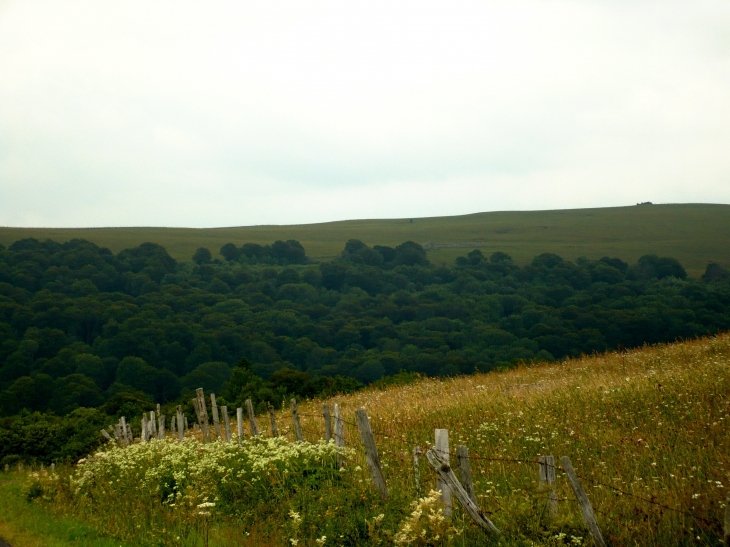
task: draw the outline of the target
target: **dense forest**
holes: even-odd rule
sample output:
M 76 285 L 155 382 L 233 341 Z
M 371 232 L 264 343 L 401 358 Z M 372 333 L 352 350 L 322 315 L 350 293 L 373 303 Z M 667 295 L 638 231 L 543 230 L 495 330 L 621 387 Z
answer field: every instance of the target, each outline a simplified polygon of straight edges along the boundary
M 701 280 L 690 280 L 681 264 L 672 258 L 645 255 L 633 266 L 617 258 L 565 260 L 554 254 L 539 254 L 529 265 L 517 266 L 506 253 L 473 250 L 450 265 L 431 265 L 422 246 L 408 241 L 394 248 L 349 240 L 338 260 L 313 264 L 297 241 L 222 246 L 215 260 L 209 249 L 198 249 L 190 262 L 178 263 L 160 246 L 149 242 L 116 254 L 82 239 L 63 243 L 25 239 L 0 250 L 0 417 L 0 460 L 25 457 L 49 460 L 76 457 L 98 440 L 98 428 L 117 415 L 136 416 L 156 402 L 170 406 L 188 400 L 197 386 L 220 394 L 221 402 L 238 407 L 248 397 L 261 407 L 294 396 L 303 397 L 355 390 L 366 384 L 408 381 L 417 375 L 448 376 L 706 335 L 730 328 L 730 273 L 717 264 L 709 264 Z

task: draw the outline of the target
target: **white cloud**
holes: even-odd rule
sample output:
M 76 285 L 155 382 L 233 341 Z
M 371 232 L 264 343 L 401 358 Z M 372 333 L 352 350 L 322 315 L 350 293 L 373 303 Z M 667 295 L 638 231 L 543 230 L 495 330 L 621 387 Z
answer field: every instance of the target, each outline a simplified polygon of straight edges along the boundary
M 356 5 L 327 0 L 306 5 L 291 1 L 259 3 L 111 2 L 11 2 L 0 5 L 0 225 L 53 226 L 128 225 L 210 226 L 310 222 L 348 218 L 403 217 L 466 213 L 487 210 L 581 207 L 626 204 L 647 200 L 658 202 L 730 202 L 730 5 L 723 1 L 593 2 L 495 0 L 491 2 L 372 2 Z

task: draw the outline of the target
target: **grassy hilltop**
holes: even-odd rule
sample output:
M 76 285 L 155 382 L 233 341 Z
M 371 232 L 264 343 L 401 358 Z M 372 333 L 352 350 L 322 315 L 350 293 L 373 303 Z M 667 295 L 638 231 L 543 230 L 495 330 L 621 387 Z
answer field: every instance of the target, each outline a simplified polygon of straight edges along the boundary
M 6 245 L 22 238 L 52 239 L 61 242 L 76 238 L 86 239 L 116 252 L 149 241 L 163 245 L 173 257 L 179 260 L 190 260 L 197 247 L 208 247 L 215 256 L 222 245 L 229 242 L 239 245 L 246 242 L 265 244 L 278 240 L 296 239 L 302 243 L 308 255 L 315 260 L 330 259 L 340 254 L 348 238 L 360 239 L 367 244 L 396 245 L 406 240 L 437 244 L 428 251 L 432 263 L 451 262 L 471 247 L 477 247 L 486 252 L 501 251 L 510 253 L 518 264 L 525 264 L 539 253 L 552 252 L 571 260 L 581 256 L 596 259 L 606 255 L 633 262 L 645 253 L 677 258 L 694 278 L 701 275 L 709 260 L 730 266 L 730 205 L 680 204 L 565 210 L 479 213 L 459 216 L 384 220 L 357 220 L 301 225 L 277 225 L 195 229 L 187 228 L 87 228 L 69 229 L 0 227 L 0 243 Z
M 592 545 L 565 476 L 557 469 L 558 515 L 545 511 L 548 492 L 538 486 L 537 455 L 569 456 L 593 505 L 600 528 L 609 545 L 678 546 L 721 544 L 722 522 L 730 479 L 730 437 L 726 434 L 730 412 L 730 335 L 521 368 L 500 373 L 478 374 L 443 380 L 425 379 L 409 385 L 369 390 L 324 401 L 341 405 L 345 427 L 345 471 L 336 471 L 334 447 L 323 443 L 322 401 L 305 402 L 299 407 L 306 443 L 293 443 L 292 415 L 284 409 L 276 414 L 282 440 L 269 436 L 267 415 L 258 417 L 262 438 L 248 438 L 243 442 L 202 444 L 193 434 L 182 444 L 170 438 L 121 449 L 108 449 L 73 468 L 60 467 L 57 474 L 13 472 L 0 481 L 0 500 L 16 518 L 0 518 L 0 534 L 19 539 L 34 530 L 33 518 L 48 537 L 67 533 L 69 522 L 84 522 L 86 546 L 108 545 L 94 536 L 99 531 L 135 545 L 202 545 L 207 534 L 210 546 L 247 545 L 296 546 L 341 545 L 498 545 L 507 547 Z M 416 444 L 428 450 L 436 427 L 449 429 L 451 451 L 461 444 L 468 445 L 478 504 L 503 532 L 501 538 L 488 539 L 468 518 L 455 501 L 453 522 L 442 520 L 438 499 L 427 495 L 436 486 L 435 475 L 422 456 L 417 475 L 412 456 Z M 371 485 L 353 413 L 362 406 L 368 411 L 391 497 L 382 501 Z M 74 544 L 48 540 L 37 543 L 18 541 L 14 546 Z M 66 522 L 51 528 L 47 522 Z

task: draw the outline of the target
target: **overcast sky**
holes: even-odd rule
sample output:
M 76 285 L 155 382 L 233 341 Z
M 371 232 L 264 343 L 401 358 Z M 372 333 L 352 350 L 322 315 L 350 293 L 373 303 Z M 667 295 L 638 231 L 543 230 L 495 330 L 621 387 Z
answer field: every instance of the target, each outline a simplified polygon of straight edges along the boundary
M 417 2 L 377 1 L 138 2 L 0 1 L 0 226 L 220 226 L 298 223 L 357 218 L 416 217 L 500 210 L 593 207 L 634 204 L 639 201 L 730 203 L 730 1 L 666 0 Z

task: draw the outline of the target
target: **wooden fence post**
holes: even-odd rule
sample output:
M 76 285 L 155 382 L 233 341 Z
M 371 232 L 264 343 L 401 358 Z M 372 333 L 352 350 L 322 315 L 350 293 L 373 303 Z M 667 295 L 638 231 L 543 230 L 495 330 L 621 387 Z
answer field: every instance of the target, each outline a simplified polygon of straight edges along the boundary
M 170 431 L 174 436 L 177 432 L 176 423 L 176 414 L 174 414 L 171 419 L 170 430 Z
M 562 467 L 566 474 L 570 484 L 579 503 L 584 521 L 592 537 L 596 547 L 606 547 L 606 544 L 602 536 L 596 520 L 589 500 L 573 468 L 569 458 L 566 455 L 561 458 Z
M 441 457 L 446 464 L 450 463 L 448 431 L 447 429 L 435 429 L 435 442 L 434 449 L 440 453 Z M 441 498 L 444 505 L 443 513 L 446 518 L 451 518 L 452 514 L 452 501 L 451 492 L 448 484 L 440 478 L 437 482 L 437 489 L 441 491 Z
M 555 468 L 553 456 L 550 455 L 546 456 L 540 456 L 539 461 L 539 484 L 540 488 L 547 488 L 550 490 L 548 496 L 547 504 L 549 515 L 553 516 L 557 515 L 557 500 L 555 484 Z
M 125 417 L 123 415 L 120 419 L 120 426 L 122 431 L 122 435 L 124 446 L 128 446 L 131 442 L 129 436 Z
M 205 401 L 203 388 L 196 388 L 196 395 L 198 403 L 199 417 L 199 424 L 204 436 L 205 440 L 208 441 L 210 437 L 210 429 L 209 425 L 207 409 Z
M 296 399 L 292 397 L 291 402 L 291 410 L 293 419 L 296 441 L 303 442 L 304 440 L 300 422 L 297 408 Z
M 374 485 L 384 500 L 388 497 L 388 489 L 383 475 L 376 445 L 367 414 L 365 409 L 360 409 L 355 412 L 358 427 L 362 441 L 366 451 L 366 459 Z
M 415 446 L 413 452 L 414 481 L 415 483 L 416 493 L 416 497 L 419 498 L 421 497 L 420 472 L 419 465 L 419 457 L 422 453 L 422 452 L 419 446 Z
M 468 451 L 468 447 L 464 445 L 459 445 L 457 448 L 457 458 L 458 466 L 460 471 L 461 483 L 469 498 L 478 506 L 476 495 L 474 489 Z
M 224 425 L 225 436 L 226 442 L 230 443 L 232 438 L 230 424 L 230 419 L 228 414 L 228 410 L 227 406 L 221 406 L 221 412 L 223 417 Z
M 271 435 L 273 437 L 278 437 L 279 434 L 276 422 L 275 411 L 274 407 L 269 402 L 268 408 L 270 421 Z
M 260 434 L 258 429 L 253 406 L 251 399 L 247 399 L 245 402 L 248 414 L 251 427 L 251 432 L 252 436 L 257 436 Z
M 158 440 L 164 440 L 165 438 L 165 428 L 166 416 L 164 415 L 160 415 L 159 419 L 158 436 Z
M 325 433 L 325 441 L 328 442 L 332 439 L 332 425 L 331 421 L 330 408 L 328 404 L 323 404 L 323 410 L 322 414 L 324 419 Z
M 177 430 L 178 437 L 178 441 L 181 442 L 184 440 L 184 420 L 183 416 L 182 407 L 179 404 L 176 409 L 177 415 L 178 432 Z
M 101 429 L 100 432 L 103 437 L 108 441 L 113 442 L 113 439 L 106 430 L 107 429 Z
M 218 438 L 222 437 L 220 429 L 220 422 L 218 408 L 216 402 L 215 394 L 211 392 L 210 396 L 211 404 L 211 409 L 214 425 L 214 433 Z
M 237 407 L 237 441 L 240 447 L 244 435 L 243 426 L 243 411 L 242 407 Z
M 340 447 L 345 447 L 344 432 L 344 422 L 343 422 L 340 409 L 339 404 L 335 403 L 333 408 L 334 418 L 334 436 L 335 446 Z M 344 458 L 338 454 L 338 467 L 342 467 L 344 464 Z
M 147 430 L 148 430 L 146 413 L 142 413 L 141 424 L 141 428 L 140 439 L 141 443 L 145 443 L 148 442 L 148 434 Z
M 156 407 L 156 414 L 157 426 L 157 430 L 156 430 L 159 437 L 159 426 L 161 414 L 161 408 L 160 404 L 157 404 Z
M 459 482 L 449 464 L 438 449 L 432 448 L 427 451 L 426 458 L 438 474 L 442 483 L 447 484 L 467 512 L 475 522 L 479 526 L 486 531 L 497 534 L 501 533 L 496 527 L 483 513 L 478 506 L 471 499 Z
M 157 436 L 157 432 L 155 412 L 154 410 L 150 412 L 150 419 L 148 420 L 149 434 L 148 436 L 150 440 Z

